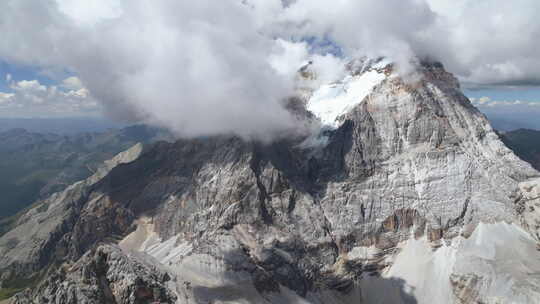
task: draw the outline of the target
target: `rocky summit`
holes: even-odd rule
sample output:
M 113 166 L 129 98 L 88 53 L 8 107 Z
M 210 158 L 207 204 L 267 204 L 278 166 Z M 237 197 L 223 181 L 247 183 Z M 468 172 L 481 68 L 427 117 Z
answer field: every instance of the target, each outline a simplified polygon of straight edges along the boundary
M 320 126 L 319 133 L 263 143 L 225 136 L 179 140 L 174 143 L 159 142 L 143 149 L 139 144 L 110 161 L 92 177 L 51 196 L 21 216 L 15 227 L 0 238 L 0 280 L 3 288 L 21 288 L 10 303 L 280 303 L 347 304 L 372 303 L 538 303 L 540 291 L 540 173 L 518 158 L 503 144 L 486 119 L 461 92 L 458 81 L 438 63 L 422 62 L 414 75 L 402 76 L 387 61 L 362 59 L 350 63 L 345 79 L 313 89 L 305 85 L 292 105 L 304 119 Z M 306 82 L 315 77 L 307 65 L 300 73 Z

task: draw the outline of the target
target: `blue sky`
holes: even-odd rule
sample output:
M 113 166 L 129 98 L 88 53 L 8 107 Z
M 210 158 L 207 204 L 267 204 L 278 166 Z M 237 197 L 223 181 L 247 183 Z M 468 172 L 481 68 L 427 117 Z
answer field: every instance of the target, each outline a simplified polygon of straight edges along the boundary
M 9 90 L 8 83 L 5 81 L 7 76 L 9 73 L 14 81 L 27 80 L 38 80 L 40 83 L 48 86 L 57 84 L 59 80 L 55 80 L 48 76 L 39 68 L 31 66 L 27 66 L 13 63 L 10 63 L 0 60 L 0 91 L 5 92 Z M 55 71 L 55 78 L 60 78 L 60 80 L 71 76 L 68 72 L 61 72 Z
M 517 100 L 533 102 L 540 102 L 540 87 L 506 87 L 498 88 L 490 87 L 492 88 L 472 89 L 463 89 L 464 93 L 470 98 L 474 98 L 489 97 L 494 100 L 504 100 L 506 101 Z
M 15 118 L 48 118 L 71 117 L 101 117 L 101 107 L 98 102 L 94 100 L 78 78 L 62 70 L 52 72 L 41 68 L 9 63 L 5 61 L 0 61 L 0 117 Z
M 11 64 L 7 64 L 6 62 L 0 61 L 0 91 L 5 92 L 11 91 L 8 86 L 6 79 L 7 74 L 12 74 L 13 78 L 18 80 L 27 79 L 33 79 L 36 73 L 34 69 L 28 68 L 19 67 L 15 65 Z

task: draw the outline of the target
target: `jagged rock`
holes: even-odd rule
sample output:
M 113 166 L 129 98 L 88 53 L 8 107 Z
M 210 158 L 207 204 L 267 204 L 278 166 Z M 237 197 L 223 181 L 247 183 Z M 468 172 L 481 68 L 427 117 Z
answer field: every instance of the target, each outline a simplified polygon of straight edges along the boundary
M 127 256 L 116 246 L 104 245 L 88 252 L 78 261 L 72 265 L 64 265 L 57 271 L 51 274 L 35 289 L 29 289 L 14 297 L 12 304 L 57 303 L 79 303 L 96 304 L 119 303 L 132 303 L 130 304 L 157 302 L 162 303 L 175 303 L 177 299 L 176 295 L 166 287 L 171 278 L 165 271 L 144 260 L 142 256 L 133 255 Z
M 141 252 L 152 257 L 153 265 L 164 268 L 173 283 L 160 286 L 175 292 L 179 303 L 375 303 L 466 303 L 471 301 L 533 303 L 540 295 L 540 278 L 532 274 L 540 272 L 540 253 L 537 249 L 539 223 L 538 205 L 539 173 L 518 158 L 502 144 L 484 116 L 460 93 L 458 81 L 437 63 L 422 63 L 413 80 L 405 80 L 394 72 L 391 64 L 378 60 L 360 62 L 350 66 L 351 74 L 340 83 L 322 87 L 342 103 L 338 109 L 314 113 L 306 119 L 315 119 L 322 113 L 323 132 L 318 135 L 319 145 L 313 145 L 313 138 L 289 138 L 266 144 L 222 136 L 155 144 L 135 160 L 115 168 L 79 195 L 65 228 L 45 229 L 39 239 L 46 239 L 56 231 L 46 247 L 32 247 L 41 258 L 39 263 L 27 257 L 16 260 L 9 256 L 21 246 L 6 238 L 22 234 L 10 233 L 0 239 L 0 252 L 9 257 L 0 269 L 25 269 L 29 274 L 38 265 L 50 265 L 56 260 L 49 255 L 53 248 L 63 261 L 74 262 L 101 242 L 118 243 L 124 252 Z M 307 94 L 306 105 L 314 110 L 327 95 L 316 91 Z M 48 212 L 48 221 L 55 221 L 54 228 L 65 222 L 65 214 Z M 72 199 L 65 192 L 50 201 L 66 207 Z M 75 272 L 71 278 L 57 280 L 57 285 L 78 280 Z M 370 82 L 364 87 L 358 80 L 367 74 Z M 16 230 L 29 229 L 22 221 Z

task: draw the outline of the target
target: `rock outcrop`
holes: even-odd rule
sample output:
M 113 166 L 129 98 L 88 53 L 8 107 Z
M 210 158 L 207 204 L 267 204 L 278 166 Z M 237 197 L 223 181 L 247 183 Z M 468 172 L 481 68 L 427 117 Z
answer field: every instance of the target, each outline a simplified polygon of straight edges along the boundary
M 1 270 L 11 269 L 11 275 L 32 273 L 45 265 L 61 262 L 71 268 L 65 275 L 49 274 L 40 286 L 17 296 L 16 303 L 27 303 L 42 298 L 59 303 L 91 303 L 108 295 L 89 292 L 102 280 L 117 303 L 136 303 L 137 277 L 146 290 L 159 289 L 165 303 L 504 303 L 532 303 L 540 297 L 540 254 L 537 250 L 539 222 L 539 173 L 504 146 L 485 118 L 460 91 L 458 81 L 437 63 L 421 63 L 416 76 L 406 80 L 394 72 L 391 63 L 359 61 L 350 66 L 351 74 L 340 84 L 333 84 L 307 94 L 306 105 L 318 104 L 329 91 L 342 102 L 339 108 L 313 112 L 312 120 L 324 114 L 322 133 L 316 138 L 291 138 L 267 144 L 245 141 L 232 137 L 216 137 L 155 144 L 133 161 L 117 166 L 102 178 L 91 183 L 74 196 L 69 190 L 52 198 L 46 218 L 35 217 L 36 209 L 29 210 L 27 221 L 44 220 L 49 228 L 24 234 L 33 225 L 21 220 L 20 226 L 0 239 Z M 106 275 L 87 265 L 96 265 L 96 252 L 108 252 Z M 58 291 L 50 291 L 50 284 L 75 294 L 70 302 L 58 300 Z M 369 72 L 370 84 L 359 88 L 353 86 Z M 102 243 L 119 243 L 122 253 L 115 247 L 95 247 Z M 93 269 L 87 282 L 81 271 L 89 267 Z M 10 237 L 16 237 L 19 243 L 8 245 Z M 116 269 L 125 276 L 113 277 Z M 26 247 L 31 254 L 19 254 Z M 36 240 L 48 240 L 33 246 Z
M 74 264 L 64 264 L 55 272 L 51 274 L 34 290 L 27 290 L 15 296 L 11 303 L 18 304 L 61 303 L 86 303 L 91 304 L 128 303 L 132 304 L 156 302 L 161 303 L 174 303 L 177 299 L 174 292 L 167 288 L 168 283 L 171 279 L 167 272 L 146 261 L 144 255 L 126 255 L 116 246 L 104 245 L 89 251 Z

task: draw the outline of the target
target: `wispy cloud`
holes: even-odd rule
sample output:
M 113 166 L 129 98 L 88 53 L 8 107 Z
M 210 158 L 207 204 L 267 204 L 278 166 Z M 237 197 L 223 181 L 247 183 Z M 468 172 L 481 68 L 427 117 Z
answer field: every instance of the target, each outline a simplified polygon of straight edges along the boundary
M 67 70 L 77 76 L 92 96 L 102 104 L 106 112 L 117 117 L 141 120 L 167 127 L 184 136 L 232 133 L 248 137 L 279 133 L 295 127 L 294 118 L 283 108 L 283 99 L 293 92 L 292 75 L 304 60 L 315 60 L 322 79 L 331 79 L 340 74 L 343 62 L 360 55 L 391 57 L 406 71 L 412 56 L 428 57 L 442 61 L 448 69 L 467 82 L 486 84 L 540 84 L 540 58 L 538 36 L 540 32 L 540 22 L 536 15 L 540 8 L 540 2 L 533 0 L 506 1 L 446 0 L 353 0 L 337 1 L 315 0 L 229 0 L 217 1 L 157 0 L 153 1 L 137 0 L 5 0 L 0 2 L 0 60 L 40 67 L 47 70 Z M 14 96 L 3 95 L 4 104 Z
M 527 101 L 515 100 L 494 100 L 489 97 L 485 96 L 484 97 L 476 98 L 470 98 L 470 99 L 473 104 L 474 105 L 478 107 L 495 107 L 508 106 L 512 106 L 521 107 L 519 106 L 528 107 L 540 107 L 540 101 L 538 102 Z
M 19 117 L 62 116 L 89 116 L 101 113 L 101 106 L 90 94 L 77 77 L 70 77 L 64 80 L 60 86 L 47 86 L 42 84 L 37 80 L 28 80 L 14 81 L 9 73 L 6 78 L 7 83 L 11 91 L 9 92 L 0 92 L 0 115 L 4 116 Z
M 517 100 L 494 100 L 489 97 L 481 97 L 479 98 L 472 98 L 470 99 L 473 105 L 474 105 L 487 116 L 495 128 L 501 130 L 511 130 L 521 128 L 540 129 L 540 107 L 540 101 L 538 102 Z

